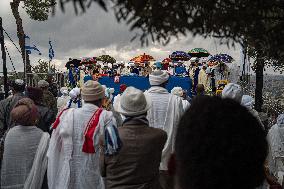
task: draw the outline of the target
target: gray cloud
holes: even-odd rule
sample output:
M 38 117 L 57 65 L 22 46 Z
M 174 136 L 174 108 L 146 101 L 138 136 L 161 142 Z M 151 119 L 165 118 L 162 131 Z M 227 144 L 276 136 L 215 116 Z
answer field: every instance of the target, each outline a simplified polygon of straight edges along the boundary
M 68 4 L 64 14 L 57 6 L 56 15 L 50 17 L 48 21 L 42 22 L 34 21 L 30 19 L 24 10 L 20 10 L 23 21 L 24 31 L 31 37 L 31 41 L 42 51 L 43 55 L 39 56 L 35 53 L 31 55 L 31 59 L 34 64 L 39 58 L 48 59 L 48 41 L 51 37 L 55 52 L 55 58 L 54 62 L 57 66 L 62 68 L 69 57 L 75 57 L 98 56 L 102 54 L 109 54 L 119 60 L 127 61 L 132 57 L 136 56 L 145 52 L 154 56 L 157 60 L 165 58 L 173 51 L 178 50 L 182 50 L 187 51 L 196 47 L 201 47 L 207 49 L 213 54 L 221 52 L 231 54 L 238 62 L 239 58 L 239 47 L 229 49 L 224 45 L 219 45 L 219 41 L 215 39 L 204 39 L 201 37 L 193 37 L 189 34 L 186 38 L 182 36 L 178 39 L 173 38 L 171 42 L 166 46 L 155 43 L 151 44 L 147 47 L 140 47 L 140 41 L 129 42 L 136 32 L 130 32 L 128 26 L 124 23 L 118 23 L 112 11 L 106 12 L 94 4 L 85 14 L 76 16 L 73 9 L 72 4 Z M 9 6 L 9 1 L 0 1 L 0 16 L 4 18 L 4 26 L 15 42 L 18 42 L 16 34 L 16 25 Z M 6 43 L 18 70 L 22 70 L 22 63 L 20 55 L 6 38 Z M 13 68 L 9 64 L 8 69 Z

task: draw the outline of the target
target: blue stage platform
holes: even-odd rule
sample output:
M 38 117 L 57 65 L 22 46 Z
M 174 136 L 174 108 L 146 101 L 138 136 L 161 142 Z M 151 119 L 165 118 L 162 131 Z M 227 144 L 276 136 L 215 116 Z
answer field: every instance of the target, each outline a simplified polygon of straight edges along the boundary
M 120 82 L 118 83 L 114 83 L 114 77 L 103 77 L 99 78 L 99 82 L 103 85 L 105 85 L 110 88 L 114 88 L 115 90 L 115 94 L 116 96 L 119 91 L 119 87 L 121 84 L 125 84 L 128 86 L 132 86 L 144 91 L 148 89 L 149 89 L 150 86 L 148 77 L 134 76 L 121 76 L 120 78 Z M 167 87 L 166 88 L 168 89 L 169 93 L 173 87 L 182 87 L 183 89 L 188 91 L 188 95 L 191 96 L 192 80 L 188 77 L 179 77 L 171 76 L 168 83 Z

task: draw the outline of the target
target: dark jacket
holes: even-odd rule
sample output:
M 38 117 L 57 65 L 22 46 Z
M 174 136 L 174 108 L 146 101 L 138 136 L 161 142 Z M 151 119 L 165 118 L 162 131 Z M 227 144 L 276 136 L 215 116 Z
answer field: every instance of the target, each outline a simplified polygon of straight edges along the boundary
M 47 107 L 46 106 L 37 104 L 37 106 L 40 116 L 38 123 L 36 124 L 38 128 L 39 128 L 43 131 L 45 132 L 49 132 L 49 134 L 51 134 L 51 130 L 50 129 L 51 125 L 55 120 L 56 116 L 52 110 L 51 110 Z
M 118 128 L 119 135 L 122 141 L 123 145 L 121 151 L 117 155 L 111 156 L 104 156 L 102 153 L 100 163 L 101 173 L 103 177 L 106 177 L 106 189 L 160 189 L 159 180 L 159 167 L 161 159 L 161 154 L 165 143 L 167 139 L 167 133 L 159 129 L 149 127 L 148 124 L 140 122 L 136 124 L 128 124 L 124 123 L 123 126 Z
M 14 107 L 18 102 L 21 99 L 25 97 L 24 94 L 20 93 L 18 93 L 10 97 L 9 97 L 1 101 L 0 102 L 0 130 L 4 133 L 7 129 L 12 127 L 13 126 L 12 123 L 10 116 L 10 113 Z M 1 136 L 2 138 L 2 135 Z

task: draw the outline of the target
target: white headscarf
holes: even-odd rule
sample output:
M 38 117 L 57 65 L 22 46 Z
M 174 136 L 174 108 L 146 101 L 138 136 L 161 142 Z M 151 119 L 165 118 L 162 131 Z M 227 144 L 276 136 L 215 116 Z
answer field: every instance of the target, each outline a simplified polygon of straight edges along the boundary
M 67 96 L 68 94 L 68 88 L 66 87 L 62 87 L 60 90 L 60 92 L 64 95 L 62 96 Z
M 237 84 L 232 83 L 228 83 L 230 84 L 226 85 L 222 92 L 222 98 L 229 98 L 235 100 L 240 103 L 241 103 L 242 99 L 242 92 L 243 94 L 241 86 Z
M 243 95 L 241 103 L 241 105 L 245 106 L 246 108 L 250 110 L 253 109 L 254 104 L 255 102 L 254 98 L 248 95 Z
M 73 100 L 75 100 L 80 94 L 80 88 L 76 88 L 78 87 L 74 88 L 69 92 L 70 99 L 71 98 Z
M 183 95 L 183 89 L 180 87 L 175 87 L 171 90 L 171 94 L 176 95 L 180 97 L 184 96 Z
M 166 82 L 166 80 L 167 82 L 169 78 L 169 74 L 165 71 L 159 70 L 157 70 L 153 72 L 149 75 L 149 81 L 151 86 L 157 86 L 162 84 Z

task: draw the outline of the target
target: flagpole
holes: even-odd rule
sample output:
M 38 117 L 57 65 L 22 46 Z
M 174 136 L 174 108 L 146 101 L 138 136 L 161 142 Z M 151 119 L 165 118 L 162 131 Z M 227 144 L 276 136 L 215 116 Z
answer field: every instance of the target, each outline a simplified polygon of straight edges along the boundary
M 51 67 L 50 69 L 51 59 L 49 55 L 49 57 L 48 70 L 49 73 L 50 71 Z M 49 44 L 50 42 L 50 36 L 49 38 Z M 49 53 L 50 53 L 50 52 L 49 51 Z
M 25 52 L 24 57 L 25 57 L 24 60 L 25 58 L 24 65 L 24 79 L 26 83 L 26 86 L 28 84 L 27 77 L 27 67 L 26 69 L 27 61 L 27 54 L 26 56 L 27 52 L 25 48 L 24 54 Z

